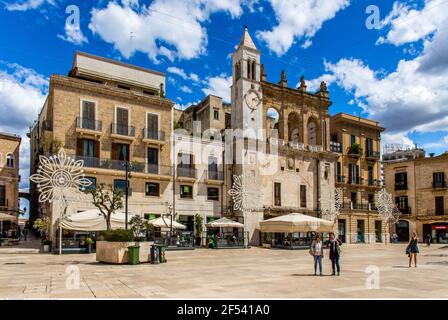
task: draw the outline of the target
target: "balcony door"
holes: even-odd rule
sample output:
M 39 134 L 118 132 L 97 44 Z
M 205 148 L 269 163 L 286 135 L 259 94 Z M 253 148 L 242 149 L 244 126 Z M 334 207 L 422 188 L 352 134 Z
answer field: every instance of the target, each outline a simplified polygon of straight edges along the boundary
M 442 196 L 436 196 L 435 199 L 435 214 L 438 215 L 444 215 L 444 197 Z
M 349 182 L 352 184 L 356 184 L 359 179 L 359 166 L 354 164 L 349 164 Z
M 96 164 L 99 160 L 99 150 L 100 148 L 99 141 L 97 141 L 89 139 L 78 139 L 77 142 L 77 149 L 76 153 L 78 158 L 84 160 L 84 165 L 90 167 L 95 167 L 95 162 Z
M 369 138 L 368 137 L 365 141 L 366 155 L 370 156 L 373 155 L 373 140 Z
M 216 157 L 212 157 L 212 156 L 208 158 L 208 178 L 211 179 L 217 180 L 218 178 L 218 160 Z
M 371 166 L 369 166 L 368 169 L 368 177 L 369 185 L 372 186 L 374 185 L 374 168 Z
M 126 144 L 114 143 L 112 145 L 112 155 L 113 165 L 112 163 L 113 168 L 119 170 L 123 170 L 125 167 L 125 161 L 129 161 L 130 149 L 129 145 Z
M 116 112 L 116 130 L 117 134 L 126 135 L 130 134 L 129 133 L 129 127 L 128 129 L 129 123 L 129 110 L 124 108 L 117 107 Z
M 152 139 L 158 139 L 159 124 L 158 121 L 159 118 L 157 114 L 147 113 L 147 133 L 146 131 L 147 138 Z
M 156 148 L 148 148 L 148 156 L 147 160 L 148 164 L 148 173 L 151 173 L 158 174 L 159 154 L 159 150 Z
M 81 117 L 82 121 L 81 120 L 82 128 L 86 129 L 95 130 L 95 104 L 94 102 L 86 101 L 82 101 Z

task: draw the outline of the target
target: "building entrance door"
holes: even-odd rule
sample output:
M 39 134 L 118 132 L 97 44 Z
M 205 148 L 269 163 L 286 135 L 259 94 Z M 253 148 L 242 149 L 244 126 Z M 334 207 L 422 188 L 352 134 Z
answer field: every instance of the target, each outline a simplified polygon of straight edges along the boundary
M 377 220 L 379 221 L 375 221 L 375 230 L 376 242 L 382 242 L 382 221 Z
M 398 236 L 398 241 L 402 242 L 406 242 L 409 241 L 409 222 L 404 220 L 400 220 L 396 225 L 396 232 Z
M 357 243 L 365 243 L 365 224 L 364 220 L 358 220 L 357 223 Z
M 344 243 L 346 242 L 346 229 L 345 225 L 346 223 L 345 219 L 342 219 L 338 220 L 338 235 L 340 240 Z

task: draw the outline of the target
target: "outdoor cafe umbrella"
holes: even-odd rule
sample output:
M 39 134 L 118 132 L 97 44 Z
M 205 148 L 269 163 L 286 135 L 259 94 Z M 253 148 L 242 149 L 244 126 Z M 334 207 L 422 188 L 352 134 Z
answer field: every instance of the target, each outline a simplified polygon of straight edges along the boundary
M 68 216 L 64 216 L 62 220 L 62 226 L 64 229 L 80 231 L 103 231 L 107 230 L 107 226 L 106 221 L 104 217 L 101 212 L 97 209 L 92 209 L 81 212 L 76 213 Z M 119 211 L 111 214 L 111 229 L 125 229 L 125 216 L 126 216 L 124 212 Z M 129 212 L 128 219 L 128 223 L 134 215 Z
M 239 228 L 244 228 L 244 225 L 240 223 L 224 217 L 219 219 L 218 219 L 206 224 L 207 227 L 213 227 L 218 228 L 222 227 Z
M 2 213 L 0 213 L 0 221 L 16 221 L 17 219 L 17 217 L 13 215 Z
M 162 216 L 163 217 L 161 217 L 148 221 L 148 225 L 149 224 L 155 227 L 162 228 L 171 228 L 171 220 L 170 218 L 166 218 Z M 182 224 L 175 221 L 172 221 L 172 225 L 173 229 L 187 229 L 185 228 L 187 227 Z
M 260 226 L 261 232 L 269 232 L 273 233 L 278 232 L 290 233 L 303 232 L 329 232 L 333 231 L 334 224 L 330 221 L 318 218 L 303 214 L 297 213 L 291 213 L 293 214 L 284 215 L 263 221 L 260 222 Z

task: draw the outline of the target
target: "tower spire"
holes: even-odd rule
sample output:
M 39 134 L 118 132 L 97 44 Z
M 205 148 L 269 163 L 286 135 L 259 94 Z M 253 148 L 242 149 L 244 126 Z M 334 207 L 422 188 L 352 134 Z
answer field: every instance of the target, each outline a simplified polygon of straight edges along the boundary
M 246 47 L 257 50 L 257 49 L 249 33 L 247 25 L 245 25 L 245 28 L 243 36 L 241 39 L 239 46 L 240 47 Z

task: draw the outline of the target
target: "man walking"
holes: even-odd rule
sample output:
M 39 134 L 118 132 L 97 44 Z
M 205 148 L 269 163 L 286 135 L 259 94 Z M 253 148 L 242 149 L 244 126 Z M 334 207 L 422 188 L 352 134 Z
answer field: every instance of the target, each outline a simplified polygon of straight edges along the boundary
M 340 274 L 340 261 L 339 263 L 341 249 L 339 248 L 342 244 L 342 242 L 338 239 L 336 239 L 334 232 L 330 232 L 329 235 L 329 241 L 327 242 L 327 246 L 329 249 L 329 259 L 331 260 L 332 264 L 332 275 L 336 275 L 336 270 L 338 277 Z

